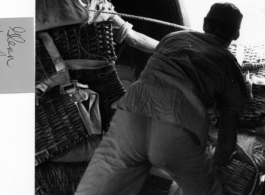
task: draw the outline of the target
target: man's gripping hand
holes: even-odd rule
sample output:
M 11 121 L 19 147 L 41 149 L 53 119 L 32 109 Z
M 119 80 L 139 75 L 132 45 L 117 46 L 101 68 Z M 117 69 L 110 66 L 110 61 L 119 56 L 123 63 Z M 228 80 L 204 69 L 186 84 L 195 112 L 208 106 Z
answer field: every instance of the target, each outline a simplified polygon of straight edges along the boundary
M 115 14 L 101 13 L 104 12 L 108 12 L 117 13 L 114 10 L 114 6 L 109 2 L 106 0 L 98 0 L 97 3 L 91 3 L 89 7 L 89 10 L 98 10 L 98 12 L 95 12 L 91 18 L 90 19 L 89 23 L 95 23 L 104 21 L 111 20 L 114 18 Z

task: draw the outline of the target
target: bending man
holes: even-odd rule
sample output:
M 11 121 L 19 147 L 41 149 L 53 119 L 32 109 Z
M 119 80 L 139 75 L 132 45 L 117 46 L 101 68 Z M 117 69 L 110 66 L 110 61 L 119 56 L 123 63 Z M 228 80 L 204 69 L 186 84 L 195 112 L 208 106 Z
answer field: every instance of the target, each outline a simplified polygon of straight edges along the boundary
M 236 141 L 236 122 L 246 100 L 247 94 L 240 67 L 235 58 L 228 50 L 230 43 L 238 38 L 242 15 L 237 7 L 229 3 L 216 3 L 211 8 L 204 20 L 204 33 L 185 31 L 175 32 L 164 37 L 157 47 L 155 52 L 148 62 L 139 79 L 129 89 L 126 94 L 119 102 L 117 111 L 111 123 L 109 131 L 97 149 L 76 191 L 76 195 L 137 195 L 152 165 L 164 169 L 182 188 L 184 195 L 223 195 L 221 185 L 211 169 L 210 162 L 205 152 L 209 126 L 209 118 L 206 110 L 216 102 L 220 114 L 219 137 L 213 160 L 215 164 L 223 165 L 228 163 L 230 157 L 235 149 Z

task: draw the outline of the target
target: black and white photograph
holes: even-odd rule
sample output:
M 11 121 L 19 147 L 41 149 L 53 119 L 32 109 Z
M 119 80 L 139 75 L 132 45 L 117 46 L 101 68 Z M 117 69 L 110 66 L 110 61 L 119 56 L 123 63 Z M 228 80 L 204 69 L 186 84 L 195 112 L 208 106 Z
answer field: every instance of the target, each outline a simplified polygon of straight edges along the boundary
M 0 15 L 0 124 L 1 131 L 0 144 L 2 158 L 0 168 L 1 181 L 4 180 L 4 194 L 65 195 L 265 195 L 265 0 L 259 0 L 69 0 L 30 0 L 28 6 L 12 9 L 20 6 L 13 1 Z M 21 17 L 17 12 L 22 9 L 25 13 Z

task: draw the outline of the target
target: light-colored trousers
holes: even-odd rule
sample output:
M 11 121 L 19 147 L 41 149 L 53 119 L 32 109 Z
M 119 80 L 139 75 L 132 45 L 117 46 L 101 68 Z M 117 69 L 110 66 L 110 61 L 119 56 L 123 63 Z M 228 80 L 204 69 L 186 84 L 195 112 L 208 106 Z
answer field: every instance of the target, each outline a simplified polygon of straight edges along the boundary
M 145 179 L 152 166 L 158 167 L 166 171 L 177 183 L 182 188 L 184 195 L 222 195 L 222 187 L 213 172 L 210 165 L 210 161 L 205 152 L 206 147 L 206 143 L 201 145 L 198 139 L 194 134 L 178 125 L 161 121 L 124 111 L 117 110 L 111 123 L 110 128 L 97 149 L 91 161 L 80 182 L 75 195 L 137 195 L 140 190 Z

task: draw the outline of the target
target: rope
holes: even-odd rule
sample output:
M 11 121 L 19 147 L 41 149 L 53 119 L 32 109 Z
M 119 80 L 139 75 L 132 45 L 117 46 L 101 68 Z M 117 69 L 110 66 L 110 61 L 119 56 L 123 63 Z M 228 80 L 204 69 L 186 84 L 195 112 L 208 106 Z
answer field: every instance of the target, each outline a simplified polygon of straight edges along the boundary
M 114 15 L 118 15 L 124 17 L 136 19 L 146 21 L 160 24 L 177 28 L 182 30 L 186 30 L 195 31 L 190 28 L 180 25 L 179 25 L 172 23 L 159 20 L 151 18 L 144 17 L 140 16 L 132 15 L 123 13 L 111 12 L 99 10 L 95 10 L 87 9 L 87 11 L 98 12 L 108 14 Z M 247 65 L 243 66 L 243 69 L 248 69 L 263 68 L 265 67 L 265 63 L 247 63 Z M 252 67 L 249 67 L 250 66 Z
M 97 10 L 92 10 L 88 9 L 88 11 L 95 12 L 99 12 L 107 14 L 116 15 L 118 15 L 124 17 L 136 19 L 145 21 L 152 22 L 160 24 L 169 26 L 177 28 L 184 30 L 189 30 L 193 31 L 192 29 L 184 26 L 179 25 L 172 23 L 159 20 L 145 17 L 133 15 L 122 13 L 112 12 Z

